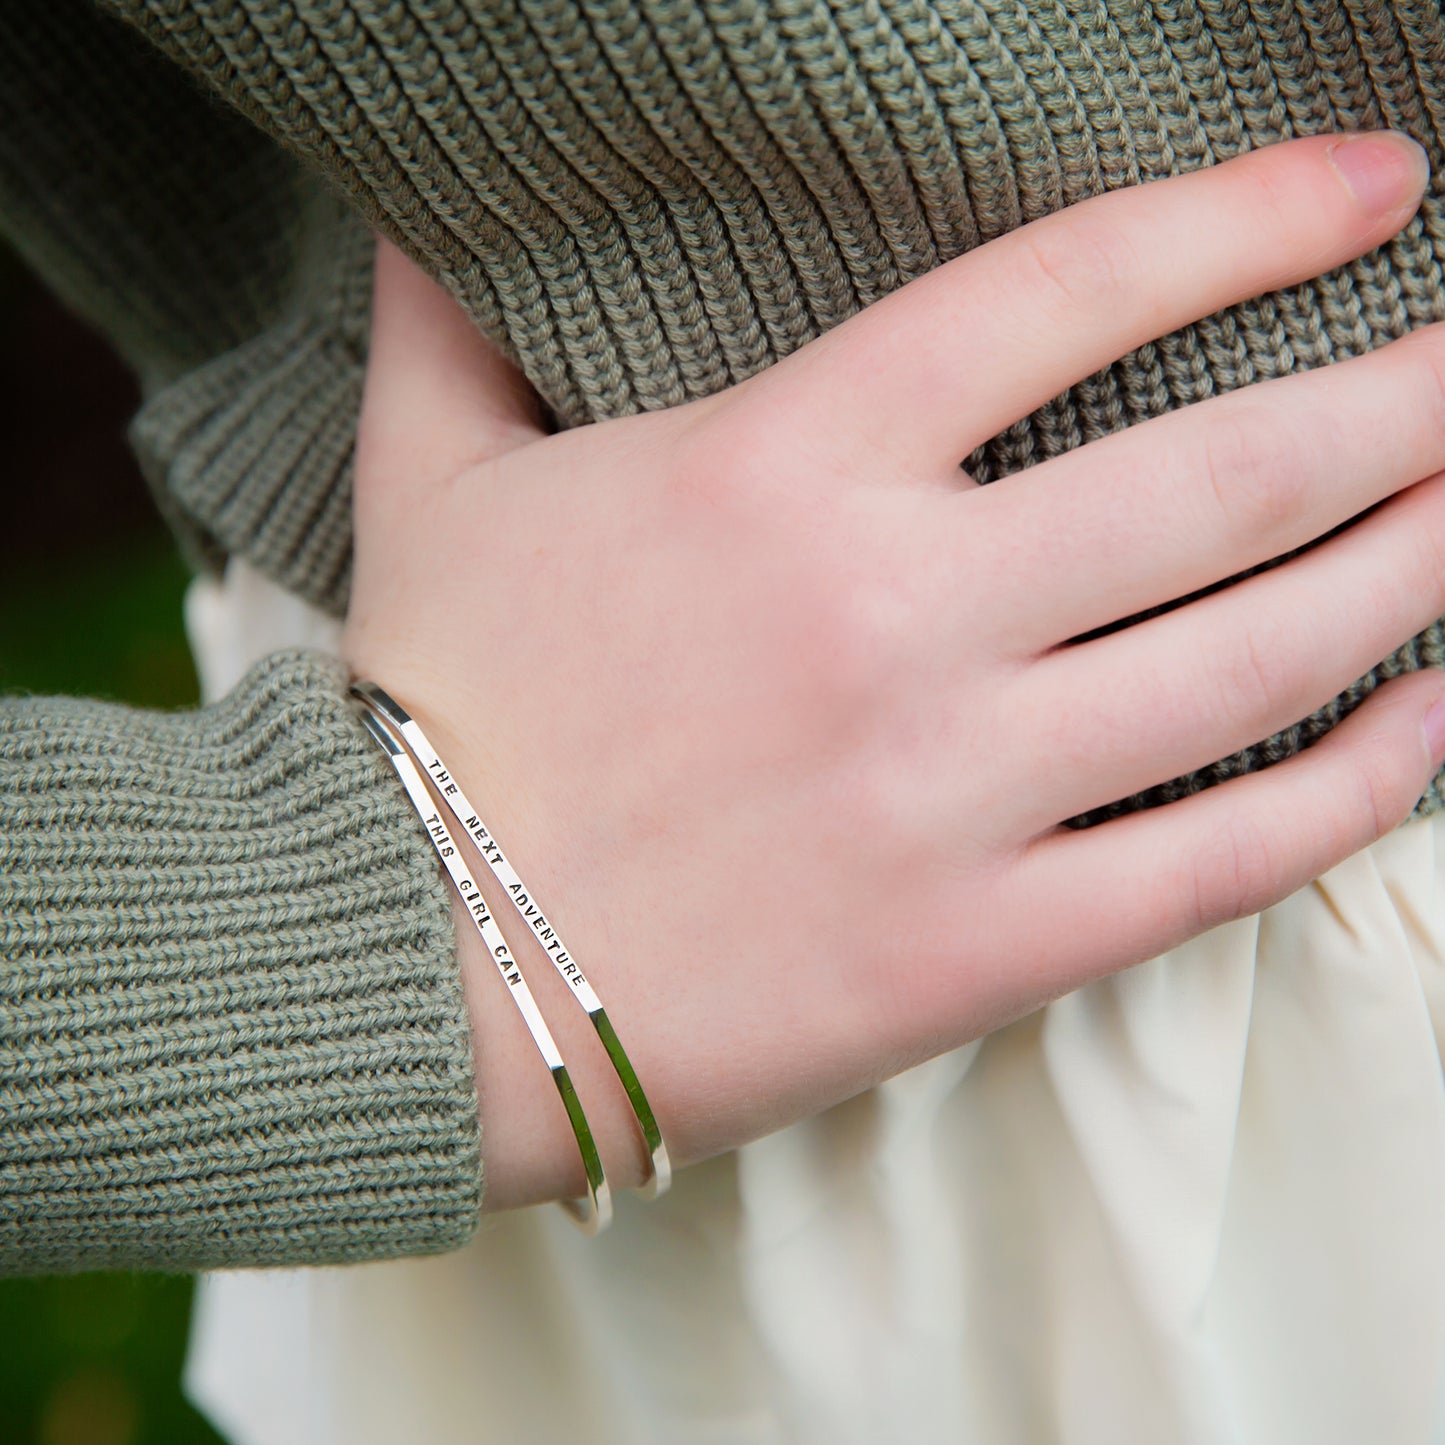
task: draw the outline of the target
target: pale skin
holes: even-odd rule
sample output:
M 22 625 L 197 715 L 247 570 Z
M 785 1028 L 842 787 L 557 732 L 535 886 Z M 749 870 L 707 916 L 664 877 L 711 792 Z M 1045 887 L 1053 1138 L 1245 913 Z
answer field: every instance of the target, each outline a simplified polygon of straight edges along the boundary
M 357 458 L 355 583 L 343 650 L 356 675 L 377 679 L 418 716 L 601 995 L 651 1097 L 676 1162 L 684 1166 L 763 1136 L 1101 977 L 1280 900 L 1403 821 L 1445 753 L 1425 721 L 1445 682 L 1431 671 L 1390 680 L 1319 744 L 1287 761 L 1173 804 L 1080 832 L 1063 820 L 1225 756 L 1303 718 L 1445 610 L 1445 328 L 1427 328 L 1367 356 L 1208 400 L 980 489 L 958 467 L 975 446 L 1132 347 L 1239 300 L 1312 277 L 1383 242 L 1413 214 L 1426 176 L 1418 147 L 1387 136 L 1294 140 L 1197 173 L 1099 197 L 1001 238 L 907 286 L 768 371 L 720 395 L 674 409 L 547 436 L 533 394 L 444 291 L 387 244 L 378 249 L 373 344 Z M 489 1209 L 579 1195 L 582 1169 L 562 1108 L 489 957 L 459 911 L 459 956 L 474 1030 Z M 508 933 L 571 1067 L 614 1184 L 638 1184 L 647 1161 L 630 1112 L 587 1021 L 523 928 Z M 1303 556 L 1174 611 L 1083 644 L 1070 640 L 1306 544 L 1378 503 L 1384 505 Z

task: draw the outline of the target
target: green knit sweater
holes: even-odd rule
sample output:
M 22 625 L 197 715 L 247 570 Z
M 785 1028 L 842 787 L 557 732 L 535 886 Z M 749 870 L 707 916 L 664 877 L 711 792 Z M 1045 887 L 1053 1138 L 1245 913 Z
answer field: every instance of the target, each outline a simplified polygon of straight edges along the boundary
M 158 499 L 199 566 L 240 554 L 307 599 L 340 613 L 349 586 L 349 466 L 366 335 L 370 226 L 380 227 L 437 276 L 523 367 L 562 425 L 673 405 L 750 376 L 897 286 L 990 237 L 1098 191 L 1196 167 L 1290 135 L 1393 124 L 1427 145 L 1435 177 L 1419 216 L 1384 249 L 1310 284 L 1239 306 L 1126 356 L 979 449 L 967 465 L 984 482 L 1209 394 L 1359 353 L 1445 315 L 1445 27 L 1438 0 L 89 0 L 45 0 L 0 12 L 0 224 L 65 298 L 105 328 L 140 375 L 146 398 L 132 435 Z M 220 707 L 166 718 L 71 700 L 0 703 L 0 1270 L 358 1259 L 449 1247 L 473 1227 L 481 1183 L 468 1043 L 443 886 L 405 804 L 342 701 L 342 677 L 321 659 L 273 658 Z M 1445 631 L 1434 625 L 1310 719 L 1207 769 L 1078 820 L 1154 805 L 1286 756 L 1320 736 L 1392 672 L 1445 663 Z M 1418 811 L 1443 806 L 1437 779 Z

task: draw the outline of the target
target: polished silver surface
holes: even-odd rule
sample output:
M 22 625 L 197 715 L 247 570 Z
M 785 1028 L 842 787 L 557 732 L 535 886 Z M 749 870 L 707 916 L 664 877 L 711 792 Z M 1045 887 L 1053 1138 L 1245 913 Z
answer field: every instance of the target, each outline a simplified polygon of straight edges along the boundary
M 668 1190 L 671 1180 L 670 1159 L 661 1131 L 635 1070 L 592 987 L 535 900 L 415 719 L 381 687 L 369 681 L 354 684 L 350 691 L 400 734 L 444 803 L 471 840 L 572 993 L 587 1012 L 631 1104 L 651 1159 L 651 1172 L 641 1191 L 646 1198 L 655 1198 Z
M 446 826 L 414 761 L 383 717 L 366 708 L 361 713 L 363 723 L 384 748 L 441 861 L 459 893 L 551 1073 L 577 1141 L 588 1182 L 587 1201 L 560 1201 L 568 1213 L 589 1234 L 597 1234 L 611 1222 L 612 1209 L 610 1188 L 590 1128 L 557 1045 L 500 930 L 469 873 L 461 851 Z

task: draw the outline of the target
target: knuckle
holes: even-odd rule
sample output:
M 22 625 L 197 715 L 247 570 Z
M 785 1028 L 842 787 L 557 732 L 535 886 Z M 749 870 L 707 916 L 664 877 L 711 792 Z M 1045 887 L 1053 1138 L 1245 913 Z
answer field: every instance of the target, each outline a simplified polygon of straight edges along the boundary
M 902 660 L 908 639 L 913 631 L 913 608 L 905 590 L 884 579 L 853 578 L 847 587 L 830 587 L 819 601 L 808 643 L 812 649 L 814 667 L 831 699 L 853 702 L 880 696 Z
M 1257 618 L 1245 624 L 1234 637 L 1227 640 L 1212 670 L 1221 726 L 1234 730 L 1240 727 L 1266 727 L 1288 704 L 1294 683 L 1293 651 L 1272 645 L 1270 622 Z
M 1393 750 L 1383 746 L 1361 748 L 1352 773 L 1353 806 L 1350 820 L 1343 824 L 1330 840 L 1334 857 L 1344 857 L 1384 835 L 1404 820 L 1416 801 L 1410 782 L 1399 769 L 1392 766 Z
M 1018 233 L 1023 248 L 1024 263 L 1035 285 L 1056 297 L 1063 312 L 1112 311 L 1137 291 L 1141 273 L 1128 240 L 1117 227 L 1095 218 L 1076 214 L 1065 221 L 1026 228 Z
M 1187 863 L 1186 911 L 1190 934 L 1198 934 L 1214 927 L 1259 912 L 1277 897 L 1275 862 L 1270 844 L 1251 817 L 1233 814 L 1225 819 L 1216 835 L 1193 853 Z
M 710 410 L 679 408 L 678 413 L 687 412 L 675 434 L 668 438 L 668 455 L 662 472 L 669 494 L 682 501 L 710 504 L 732 495 L 747 485 L 748 459 L 757 455 L 753 420 L 726 393 Z
M 1209 499 L 1225 527 L 1226 536 L 1256 543 L 1289 528 L 1307 506 L 1311 489 L 1305 450 L 1287 430 L 1257 414 L 1256 408 L 1236 405 L 1222 407 L 1202 431 L 1200 464 Z
M 866 750 L 846 772 L 830 798 L 829 813 L 839 831 L 835 836 L 869 840 L 869 847 L 884 868 L 891 870 L 903 859 L 910 859 L 915 852 L 920 833 L 898 765 L 880 748 Z

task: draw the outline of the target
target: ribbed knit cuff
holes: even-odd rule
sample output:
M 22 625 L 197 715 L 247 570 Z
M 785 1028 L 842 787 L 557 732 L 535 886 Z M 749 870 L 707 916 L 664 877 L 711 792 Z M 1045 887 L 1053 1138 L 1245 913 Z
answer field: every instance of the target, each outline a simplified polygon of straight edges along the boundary
M 344 612 L 350 584 L 352 465 L 363 375 L 362 360 L 312 321 L 300 320 L 279 326 L 181 379 L 147 403 L 131 424 L 131 442 L 154 489 L 180 514 L 181 529 L 204 539 L 208 549 L 244 557 L 290 591 L 337 617 Z
M 281 654 L 258 666 L 231 696 L 210 709 L 165 715 L 70 699 L 6 699 L 0 706 L 0 1273 L 26 1273 L 108 1267 L 183 1269 L 356 1261 L 443 1250 L 463 1243 L 475 1228 L 480 1202 L 480 1154 L 470 1039 L 445 886 L 403 794 L 346 703 L 340 665 L 317 655 Z
M 131 425 L 131 439 L 140 463 L 172 522 L 202 557 L 241 555 L 284 587 L 335 616 L 344 614 L 351 574 L 351 484 L 355 435 L 364 375 L 374 241 L 371 233 L 334 198 L 324 197 L 308 208 L 290 315 L 151 395 Z

